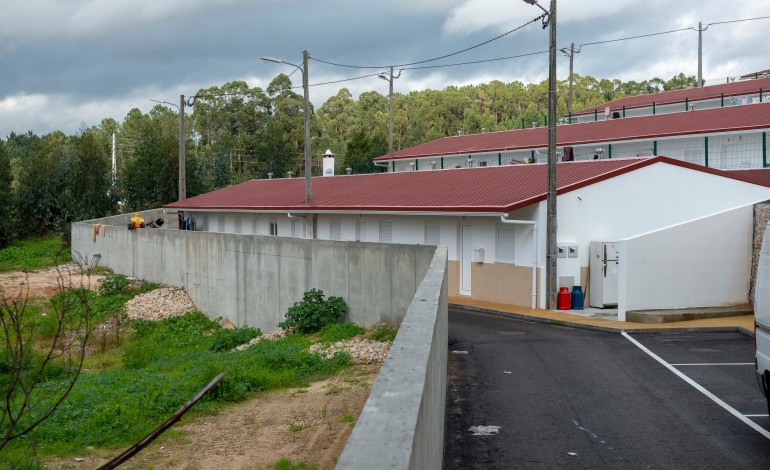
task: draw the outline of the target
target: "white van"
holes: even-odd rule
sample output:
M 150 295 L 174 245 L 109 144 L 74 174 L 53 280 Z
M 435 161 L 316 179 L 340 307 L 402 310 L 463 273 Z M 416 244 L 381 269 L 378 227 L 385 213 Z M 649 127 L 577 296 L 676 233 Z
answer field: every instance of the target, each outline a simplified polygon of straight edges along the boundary
M 770 415 L 770 224 L 767 225 L 761 250 L 757 275 L 754 302 L 755 324 L 755 356 L 756 374 L 759 385 L 768 402 L 768 411 Z

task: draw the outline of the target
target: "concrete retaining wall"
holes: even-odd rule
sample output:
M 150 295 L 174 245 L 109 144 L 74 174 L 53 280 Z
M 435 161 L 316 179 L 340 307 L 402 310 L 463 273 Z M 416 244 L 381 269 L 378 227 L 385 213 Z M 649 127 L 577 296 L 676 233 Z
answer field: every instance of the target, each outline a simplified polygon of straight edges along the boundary
M 141 212 L 147 221 L 163 217 L 168 221 L 161 229 L 146 228 L 132 231 L 127 230 L 128 214 L 72 224 L 72 258 L 91 260 L 94 254 L 101 254 L 100 264 L 118 273 L 150 281 L 184 288 L 198 308 L 212 318 L 220 316 L 239 326 L 248 325 L 270 332 L 284 319 L 286 311 L 310 288 L 319 288 L 328 296 L 341 296 L 348 302 L 347 320 L 366 327 L 382 322 L 396 324 L 401 322 L 413 297 L 431 262 L 435 249 L 431 246 L 329 241 L 265 236 L 182 231 L 176 230 L 176 214 L 163 214 L 162 210 Z M 95 224 L 99 230 L 99 235 L 93 238 Z
M 380 371 L 368 400 L 337 464 L 336 469 L 438 469 L 442 468 L 443 450 L 447 354 L 447 248 L 439 248 L 434 255 L 427 273 L 419 286 L 389 353 Z

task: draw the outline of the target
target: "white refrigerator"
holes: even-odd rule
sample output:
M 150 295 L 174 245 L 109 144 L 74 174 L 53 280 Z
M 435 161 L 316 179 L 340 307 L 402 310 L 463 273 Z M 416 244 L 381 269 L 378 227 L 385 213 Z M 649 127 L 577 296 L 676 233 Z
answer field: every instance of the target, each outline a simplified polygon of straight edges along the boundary
M 599 308 L 617 307 L 618 303 L 618 282 L 619 242 L 591 242 L 589 253 L 590 258 L 589 269 L 589 306 Z

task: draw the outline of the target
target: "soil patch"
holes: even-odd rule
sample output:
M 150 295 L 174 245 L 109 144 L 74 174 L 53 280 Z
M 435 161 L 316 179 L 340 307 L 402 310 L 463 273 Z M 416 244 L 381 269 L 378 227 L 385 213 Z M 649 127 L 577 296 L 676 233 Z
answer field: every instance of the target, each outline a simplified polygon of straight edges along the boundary
M 121 467 L 128 469 L 160 468 L 180 470 L 267 469 L 280 458 L 288 458 L 296 463 L 302 461 L 316 465 L 320 469 L 332 469 L 364 405 L 381 364 L 354 365 L 335 377 L 313 383 L 307 388 L 276 391 L 219 410 L 214 414 L 185 419 Z M 84 451 L 83 462 L 76 462 L 74 458 L 53 459 L 46 462 L 50 469 L 94 469 L 122 451 Z
M 15 298 L 19 296 L 40 297 L 49 298 L 59 292 L 62 286 L 66 288 L 75 287 L 82 287 L 94 290 L 98 289 L 99 285 L 98 280 L 105 276 L 97 274 L 85 275 L 77 264 L 72 263 L 51 268 L 45 268 L 27 272 L 13 271 L 0 273 L 0 296 L 4 295 L 11 298 Z

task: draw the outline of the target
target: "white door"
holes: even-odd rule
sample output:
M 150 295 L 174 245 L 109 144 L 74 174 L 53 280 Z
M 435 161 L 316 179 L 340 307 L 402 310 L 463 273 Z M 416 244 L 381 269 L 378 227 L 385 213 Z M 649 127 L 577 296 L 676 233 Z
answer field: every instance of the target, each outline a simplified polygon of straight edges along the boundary
M 471 231 L 472 227 L 469 223 L 462 222 L 461 225 L 461 250 L 460 277 L 461 281 L 460 290 L 460 295 L 471 295 L 471 271 L 472 249 Z

